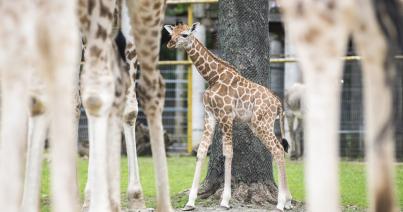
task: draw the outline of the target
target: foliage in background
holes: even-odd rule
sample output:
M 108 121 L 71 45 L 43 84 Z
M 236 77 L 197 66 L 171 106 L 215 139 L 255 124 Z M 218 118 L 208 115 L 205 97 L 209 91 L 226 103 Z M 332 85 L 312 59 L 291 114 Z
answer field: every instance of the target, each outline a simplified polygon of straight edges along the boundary
M 187 14 L 187 10 L 188 4 L 177 4 L 173 5 L 169 5 L 166 10 L 166 16 L 182 16 Z

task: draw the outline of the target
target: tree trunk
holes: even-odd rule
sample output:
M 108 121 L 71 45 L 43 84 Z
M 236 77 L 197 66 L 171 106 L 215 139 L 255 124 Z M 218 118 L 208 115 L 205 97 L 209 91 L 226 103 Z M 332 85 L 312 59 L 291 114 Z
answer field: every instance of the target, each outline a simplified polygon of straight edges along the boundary
M 231 0 L 219 0 L 219 39 L 224 59 L 236 67 L 238 72 L 248 79 L 267 87 L 270 80 L 269 59 L 269 39 L 268 0 L 243 1 Z M 271 155 L 261 142 L 255 137 L 249 127 L 245 124 L 235 122 L 233 129 L 233 152 L 234 150 L 232 169 L 232 201 L 264 205 L 268 203 L 272 204 L 276 202 L 277 194 L 277 187 L 273 181 L 272 160 Z M 204 198 L 212 196 L 217 197 L 221 196 L 224 178 L 224 157 L 222 153 L 222 142 L 221 131 L 216 127 L 212 145 L 207 175 L 200 192 L 200 197 Z
M 395 152 L 397 161 L 403 161 L 403 152 L 401 151 L 403 148 L 403 75 L 401 71 L 397 71 L 396 74 L 396 81 L 394 97 L 394 101 L 395 109 L 394 107 L 395 119 L 395 127 L 396 125 L 395 134 L 396 141 L 395 148 Z M 396 63 L 397 63 L 396 70 L 403 70 L 403 61 L 401 60 L 397 60 Z

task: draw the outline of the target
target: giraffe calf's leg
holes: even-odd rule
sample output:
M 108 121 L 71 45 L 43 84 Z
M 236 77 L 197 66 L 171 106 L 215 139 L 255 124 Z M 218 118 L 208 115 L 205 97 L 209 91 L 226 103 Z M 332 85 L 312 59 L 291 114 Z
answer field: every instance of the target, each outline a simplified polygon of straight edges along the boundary
M 263 133 L 259 136 L 264 143 L 266 147 L 271 153 L 273 157 L 277 164 L 278 170 L 278 183 L 279 181 L 277 203 L 276 208 L 280 210 L 289 209 L 293 208 L 291 203 L 292 197 L 289 191 L 287 184 L 286 175 L 285 162 L 284 151 L 280 143 L 275 136 L 274 133 L 272 133 L 266 132 L 268 133 Z
M 232 159 L 232 155 L 226 154 L 225 159 L 225 167 L 224 186 L 224 190 L 222 196 L 222 201 L 221 199 L 220 207 L 226 209 L 230 209 L 229 201 L 231 197 L 231 179 Z
M 188 202 L 187 203 L 183 209 L 185 211 L 194 210 L 195 208 L 195 199 L 196 201 L 198 191 L 201 174 L 201 170 L 203 163 L 208 151 L 208 149 L 212 142 L 212 138 L 215 125 L 215 120 L 213 116 L 210 112 L 206 110 L 205 116 L 204 119 L 204 127 L 202 139 L 197 152 L 197 158 L 195 172 L 191 190 L 190 190 Z
M 277 151 L 275 149 L 274 157 L 277 163 L 279 177 L 278 175 L 279 183 L 278 202 L 276 208 L 280 210 L 286 209 L 290 209 L 293 207 L 292 206 L 291 202 L 292 198 L 287 186 L 286 177 L 285 164 L 284 151 L 282 151 L 282 148 L 278 146 Z
M 278 202 L 276 208 L 280 210 L 288 209 L 292 208 L 291 202 L 292 198 L 287 186 L 286 177 L 284 150 L 281 144 L 277 139 L 274 133 L 274 119 L 269 118 L 273 116 L 276 112 L 259 111 L 254 114 L 252 118 L 251 124 L 249 125 L 254 133 L 263 143 L 272 155 L 277 164 L 279 177 L 278 178 L 279 183 L 278 190 Z M 261 117 L 267 117 L 268 119 L 261 119 Z
M 232 120 L 227 123 L 223 125 L 222 129 L 223 133 L 223 154 L 225 158 L 224 183 L 224 190 L 222 195 L 222 199 L 220 205 L 220 207 L 226 209 L 230 209 L 229 201 L 231 197 L 231 177 L 233 152 L 232 145 Z

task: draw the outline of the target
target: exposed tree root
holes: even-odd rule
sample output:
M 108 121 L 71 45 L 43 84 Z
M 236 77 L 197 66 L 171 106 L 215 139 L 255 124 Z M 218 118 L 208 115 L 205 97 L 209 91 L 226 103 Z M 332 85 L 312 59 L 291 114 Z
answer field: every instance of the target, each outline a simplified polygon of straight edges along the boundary
M 275 184 L 256 183 L 248 184 L 240 182 L 232 186 L 232 195 L 231 202 L 236 203 L 261 206 L 271 205 L 275 205 L 277 202 L 277 196 L 278 190 Z M 202 186 L 198 195 L 200 199 L 205 199 L 220 200 L 223 190 L 223 186 L 208 186 L 204 183 Z

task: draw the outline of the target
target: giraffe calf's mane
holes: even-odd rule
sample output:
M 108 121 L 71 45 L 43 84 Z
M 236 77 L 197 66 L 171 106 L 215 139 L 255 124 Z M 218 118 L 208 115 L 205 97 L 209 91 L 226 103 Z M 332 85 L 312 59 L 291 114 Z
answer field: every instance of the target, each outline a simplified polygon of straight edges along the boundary
M 225 66 L 234 70 L 236 70 L 238 69 L 227 61 L 219 57 L 209 50 L 208 52 L 207 50 L 207 54 L 208 54 L 212 57 L 217 61 Z M 197 40 L 197 38 L 195 38 L 195 39 L 199 42 L 201 41 Z

